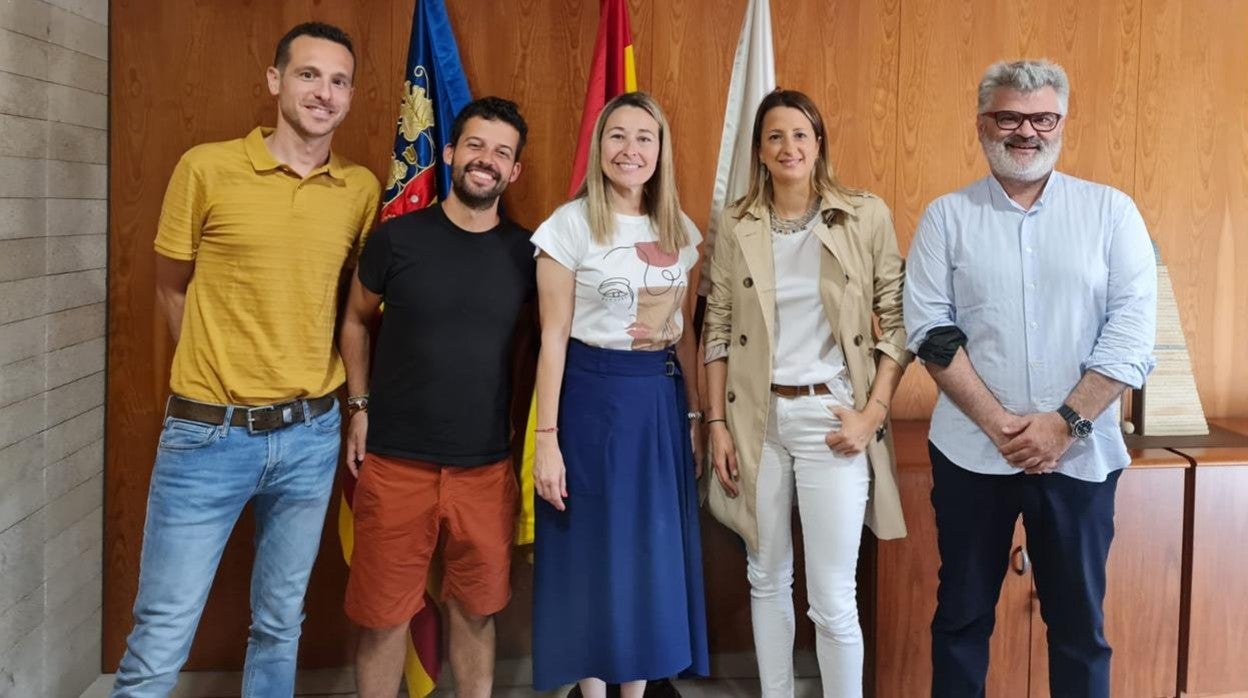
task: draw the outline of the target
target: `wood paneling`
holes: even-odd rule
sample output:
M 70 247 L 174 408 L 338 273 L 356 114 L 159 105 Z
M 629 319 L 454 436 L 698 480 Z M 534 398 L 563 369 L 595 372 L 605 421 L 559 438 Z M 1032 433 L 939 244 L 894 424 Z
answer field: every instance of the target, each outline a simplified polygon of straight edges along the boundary
M 1248 263 L 1248 88 L 1248 3 L 1222 0 L 993 0 L 772 0 L 779 85 L 809 91 L 824 111 L 833 166 L 844 183 L 876 192 L 892 206 L 903 253 L 927 202 L 986 173 L 973 124 L 976 83 L 987 64 L 1002 58 L 1045 55 L 1065 64 L 1074 87 L 1060 168 L 1074 175 L 1109 183 L 1135 196 L 1173 278 L 1202 400 L 1210 417 L 1248 416 L 1248 367 L 1230 353 L 1248 340 L 1248 277 L 1235 272 Z M 357 39 L 357 88 L 352 112 L 335 139 L 335 149 L 383 176 L 392 142 L 397 97 L 415 0 L 175 3 L 114 0 L 111 5 L 110 260 L 104 638 L 104 668 L 115 666 L 129 627 L 147 489 L 172 352 L 152 303 L 152 240 L 166 181 L 179 155 L 195 143 L 239 137 L 257 123 L 272 123 L 274 107 L 262 80 L 278 35 L 296 22 L 314 18 L 340 23 Z M 565 199 L 598 14 L 592 0 L 446 0 L 472 91 L 518 100 L 531 126 L 524 173 L 504 198 L 509 215 L 533 228 Z M 671 118 L 683 206 L 700 227 L 706 224 L 731 60 L 746 0 L 629 0 L 640 85 L 656 94 Z M 190 667 L 238 666 L 245 632 L 250 528 L 245 520 L 227 552 Z M 340 600 L 345 569 L 331 528 L 310 588 L 303 660 L 308 667 L 344 663 L 347 654 Z M 740 551 L 732 537 L 707 523 L 707 568 L 716 566 L 710 604 L 730 615 L 712 621 L 720 648 L 744 646 L 748 626 Z M 899 418 L 926 418 L 936 394 L 924 370 L 910 369 L 893 409 Z M 925 670 L 927 618 L 905 618 L 889 617 L 919 638 L 915 653 L 890 655 L 901 673 Z M 520 605 L 504 619 L 500 657 L 527 653 L 527 606 Z M 934 538 L 913 522 L 911 540 L 879 544 L 880 556 L 902 566 L 920 564 L 899 551 L 934 546 Z M 908 515 L 929 511 L 921 473 L 905 473 Z M 524 594 L 526 565 L 517 565 L 517 595 Z
M 672 130 L 682 207 L 704 233 L 707 227 L 728 89 L 728 80 L 689 80 L 690 75 L 717 75 L 732 63 L 746 5 L 745 0 L 734 0 L 712 3 L 695 0 L 672 0 L 654 4 L 651 40 L 636 47 L 638 54 L 649 56 L 652 68 L 643 89 L 651 91 L 665 110 Z
M 1136 199 L 1171 275 L 1201 400 L 1208 417 L 1248 417 L 1248 365 L 1237 353 L 1248 339 L 1248 277 L 1241 272 L 1248 263 L 1248 78 L 1248 2 L 1216 0 L 1144 0 L 1138 121 Z

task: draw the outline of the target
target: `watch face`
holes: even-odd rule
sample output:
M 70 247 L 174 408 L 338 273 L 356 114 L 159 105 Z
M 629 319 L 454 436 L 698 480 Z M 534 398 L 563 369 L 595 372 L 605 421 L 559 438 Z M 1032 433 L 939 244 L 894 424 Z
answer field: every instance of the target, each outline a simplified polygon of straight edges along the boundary
M 1073 435 L 1079 438 L 1087 438 L 1093 433 L 1093 425 L 1091 421 L 1086 419 L 1079 419 L 1073 423 L 1072 428 Z

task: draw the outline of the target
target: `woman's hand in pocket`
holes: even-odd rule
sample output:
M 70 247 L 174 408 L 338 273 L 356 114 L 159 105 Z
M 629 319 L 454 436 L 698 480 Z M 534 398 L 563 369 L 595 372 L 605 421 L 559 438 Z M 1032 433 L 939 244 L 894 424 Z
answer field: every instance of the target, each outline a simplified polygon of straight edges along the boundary
M 825 437 L 825 442 L 831 450 L 842 456 L 849 457 L 856 456 L 864 451 L 881 424 L 868 415 L 848 407 L 840 406 L 833 406 L 828 409 L 840 421 L 840 428 L 829 431 Z

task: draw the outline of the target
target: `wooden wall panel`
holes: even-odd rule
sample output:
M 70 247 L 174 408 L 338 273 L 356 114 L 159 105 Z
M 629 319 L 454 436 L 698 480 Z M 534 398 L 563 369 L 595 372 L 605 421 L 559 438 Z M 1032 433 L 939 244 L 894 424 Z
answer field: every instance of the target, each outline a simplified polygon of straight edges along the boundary
M 1238 353 L 1248 338 L 1248 268 L 1248 69 L 1248 2 L 1214 0 L 1147 0 L 1144 4 L 1140 80 L 1138 162 L 1135 197 L 1170 273 L 1203 407 L 1209 417 L 1248 416 L 1248 366 Z
M 707 228 L 728 90 L 728 76 L 747 3 L 743 0 L 709 3 L 698 0 L 672 0 L 665 3 L 654 3 L 651 39 L 637 47 L 637 52 L 650 58 L 652 67 L 648 82 L 641 87 L 652 92 L 665 110 L 672 129 L 682 207 L 704 234 Z M 724 79 L 689 79 L 689 75 L 716 75 L 725 73 Z
M 1248 369 L 1230 353 L 1248 339 L 1248 278 L 1235 272 L 1248 261 L 1243 229 L 1248 222 L 1248 64 L 1248 3 L 1219 0 L 994 0 L 771 0 L 780 85 L 809 91 L 825 113 L 832 163 L 844 183 L 877 192 L 892 206 L 903 253 L 926 203 L 986 173 L 974 129 L 975 86 L 985 66 L 1001 57 L 1050 56 L 1068 67 L 1074 91 L 1061 168 L 1069 173 L 1116 185 L 1136 197 L 1173 277 L 1202 397 L 1209 416 L 1248 416 Z M 336 150 L 384 175 L 391 143 L 414 0 L 331 3 L 307 0 L 158 3 L 147 0 L 114 0 L 111 6 L 110 277 L 104 665 L 110 670 L 120 656 L 135 587 L 145 499 L 172 352 L 152 303 L 152 240 L 165 184 L 178 155 L 195 143 L 239 137 L 257 123 L 272 123 L 273 105 L 262 80 L 278 35 L 296 22 L 312 17 L 340 23 L 358 40 L 357 88 L 353 110 L 335 140 Z M 496 94 L 518 100 L 531 126 L 524 173 L 504 198 L 510 216 L 533 228 L 565 199 L 597 19 L 593 0 L 446 0 L 473 94 Z M 653 91 L 669 113 L 677 150 L 678 181 L 687 213 L 705 227 L 732 55 L 746 0 L 629 0 L 641 87 Z M 242 654 L 249 555 L 245 523 L 231 545 L 191 666 L 236 666 Z M 327 665 L 345 662 L 340 599 L 344 571 L 333 531 L 328 532 L 310 593 L 305 665 Z M 936 393 L 918 366 L 910 370 L 894 406 L 897 417 L 927 417 Z M 525 609 L 517 608 L 499 655 L 525 652 Z M 739 563 L 730 542 L 708 533 L 708 559 Z M 738 617 L 724 644 L 735 647 L 742 639 Z M 724 585 L 729 600 L 742 590 Z

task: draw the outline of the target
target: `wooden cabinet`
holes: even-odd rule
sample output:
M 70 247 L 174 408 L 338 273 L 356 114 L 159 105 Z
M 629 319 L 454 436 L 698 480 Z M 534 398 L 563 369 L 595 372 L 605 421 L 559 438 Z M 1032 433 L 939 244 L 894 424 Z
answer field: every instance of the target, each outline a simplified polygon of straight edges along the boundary
M 1229 438 L 1219 429 L 1215 428 L 1210 438 L 1189 440 L 1193 445 L 1180 445 L 1175 450 L 1194 460 L 1190 527 L 1191 537 L 1189 577 L 1184 596 L 1185 618 L 1182 635 L 1187 642 L 1180 666 L 1180 685 L 1188 696 L 1248 696 L 1248 438 Z M 1248 434 L 1248 419 L 1218 423 L 1242 434 Z
M 1178 663 L 1183 540 L 1184 497 L 1190 462 L 1170 451 L 1151 449 L 1132 449 L 1132 465 L 1119 479 L 1115 508 L 1115 535 L 1107 567 L 1106 634 L 1114 653 L 1111 668 L 1111 695 L 1132 698 L 1171 698 L 1176 696 Z M 1047 645 L 1037 603 L 1034 616 L 1029 698 L 1049 698 Z
M 1185 498 L 1189 461 L 1163 448 L 1133 449 L 1133 466 L 1120 478 L 1116 502 L 1116 533 L 1109 560 L 1106 606 L 1106 631 L 1113 650 L 1112 695 L 1134 698 L 1171 698 L 1176 697 Z M 927 422 L 897 422 L 894 426 L 898 452 L 899 483 L 909 530 L 907 539 L 877 543 L 873 674 L 877 697 L 917 698 L 930 694 L 930 622 L 935 609 L 938 563 L 934 517 L 930 502 L 931 472 L 926 446 Z M 987 690 L 989 696 L 1024 696 L 1042 698 L 1049 696 L 1045 632 L 1026 555 L 1026 539 L 1020 522 L 1015 529 L 1014 551 L 998 603 Z

